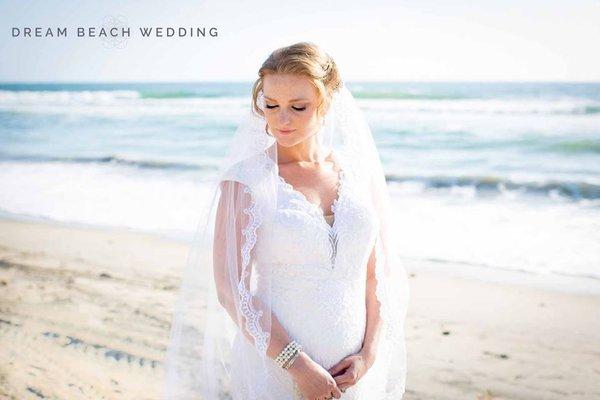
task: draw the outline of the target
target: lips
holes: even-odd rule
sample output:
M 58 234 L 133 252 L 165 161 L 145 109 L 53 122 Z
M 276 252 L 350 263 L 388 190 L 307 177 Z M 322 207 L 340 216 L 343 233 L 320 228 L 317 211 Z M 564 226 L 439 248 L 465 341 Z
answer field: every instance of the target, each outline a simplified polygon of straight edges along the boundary
M 288 135 L 294 132 L 296 130 L 281 130 L 279 129 L 277 130 L 279 134 L 284 135 Z

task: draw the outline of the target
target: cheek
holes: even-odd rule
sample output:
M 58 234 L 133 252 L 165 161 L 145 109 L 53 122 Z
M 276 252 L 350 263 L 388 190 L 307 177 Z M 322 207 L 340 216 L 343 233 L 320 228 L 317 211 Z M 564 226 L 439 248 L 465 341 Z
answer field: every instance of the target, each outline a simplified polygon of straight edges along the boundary
M 312 127 L 317 125 L 318 123 L 318 119 L 316 113 L 307 113 L 298 116 L 298 122 L 302 124 L 303 126 L 308 127 Z
M 265 114 L 265 119 L 268 125 L 273 126 L 273 125 L 275 121 L 274 113 L 266 111 Z
M 270 111 L 265 113 L 265 117 L 267 125 L 273 129 L 273 127 L 278 127 L 282 124 L 278 116 L 278 112 Z

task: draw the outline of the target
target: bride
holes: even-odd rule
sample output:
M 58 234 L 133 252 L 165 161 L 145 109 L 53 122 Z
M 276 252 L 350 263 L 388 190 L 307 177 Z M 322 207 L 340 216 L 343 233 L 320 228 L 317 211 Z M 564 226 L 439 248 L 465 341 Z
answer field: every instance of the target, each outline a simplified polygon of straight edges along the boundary
M 406 273 L 398 259 L 394 217 L 379 155 L 368 126 L 350 91 L 345 87 L 334 60 L 315 44 L 302 42 L 275 50 L 262 64 L 252 90 L 252 106 L 233 137 L 229 153 L 213 185 L 213 196 L 202 218 L 190 253 L 174 315 L 166 361 L 165 399 L 305 399 L 337 399 L 356 400 L 401 399 L 405 391 L 406 369 L 404 322 L 409 295 Z

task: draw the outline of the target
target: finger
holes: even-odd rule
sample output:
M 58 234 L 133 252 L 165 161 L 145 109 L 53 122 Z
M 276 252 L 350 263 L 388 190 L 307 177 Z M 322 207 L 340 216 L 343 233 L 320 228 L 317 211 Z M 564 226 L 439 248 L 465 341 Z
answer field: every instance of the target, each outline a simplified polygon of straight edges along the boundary
M 335 398 L 338 399 L 341 397 L 342 393 L 336 385 L 333 389 L 332 387 L 332 393 Z
M 353 370 L 349 369 L 344 372 L 344 374 L 338 376 L 335 378 L 339 378 L 339 382 L 342 383 L 354 383 L 354 381 L 356 377 Z M 335 381 L 338 382 L 338 380 Z
M 329 367 L 328 372 L 332 375 L 336 374 L 337 373 L 342 369 L 344 359 L 330 368 Z
M 348 383 L 347 379 L 344 378 L 343 375 L 339 375 L 333 378 L 338 386 L 343 385 Z
M 349 365 L 350 361 L 351 360 L 345 359 L 343 359 L 335 365 L 328 370 L 331 375 L 335 375 L 336 374 L 347 367 Z

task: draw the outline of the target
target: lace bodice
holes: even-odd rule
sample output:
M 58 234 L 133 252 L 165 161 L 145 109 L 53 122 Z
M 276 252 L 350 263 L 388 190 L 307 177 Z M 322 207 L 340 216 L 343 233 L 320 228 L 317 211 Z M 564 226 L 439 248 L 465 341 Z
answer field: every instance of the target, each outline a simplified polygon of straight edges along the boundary
M 376 214 L 364 196 L 353 189 L 353 174 L 345 169 L 343 158 L 335 157 L 340 169 L 337 196 L 332 205 L 333 225 L 329 224 L 320 207 L 310 201 L 279 175 L 278 206 L 276 216 L 271 220 L 264 221 L 258 230 L 255 251 L 256 268 L 260 271 L 262 264 L 281 264 L 280 271 L 270 271 L 277 273 L 281 272 L 291 278 L 296 277 L 338 279 L 348 279 L 361 277 L 376 236 L 378 225 Z M 298 270 L 292 266 L 310 264 L 325 267 L 314 271 Z

